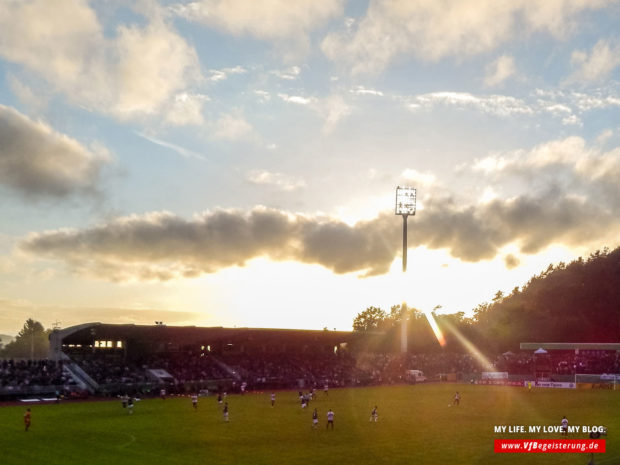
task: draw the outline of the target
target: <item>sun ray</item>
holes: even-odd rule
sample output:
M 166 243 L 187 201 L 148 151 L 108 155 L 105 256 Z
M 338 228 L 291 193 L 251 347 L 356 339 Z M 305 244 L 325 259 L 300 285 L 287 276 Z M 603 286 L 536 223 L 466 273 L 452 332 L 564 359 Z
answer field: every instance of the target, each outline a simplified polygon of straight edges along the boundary
M 457 328 L 448 321 L 442 321 L 442 325 L 453 335 L 457 338 L 457 339 L 467 351 L 471 355 L 480 363 L 482 368 L 486 370 L 491 368 L 492 364 L 473 343 L 466 338 Z
M 441 347 L 445 347 L 446 341 L 444 336 L 436 321 L 432 312 L 424 312 L 428 322 L 436 337 Z

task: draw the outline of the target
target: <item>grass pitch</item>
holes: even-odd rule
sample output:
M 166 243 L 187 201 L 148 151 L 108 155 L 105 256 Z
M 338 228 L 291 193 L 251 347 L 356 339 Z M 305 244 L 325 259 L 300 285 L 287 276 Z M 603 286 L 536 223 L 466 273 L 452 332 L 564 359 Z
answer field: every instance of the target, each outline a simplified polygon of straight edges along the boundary
M 119 400 L 45 405 L 23 405 L 0 408 L 0 464 L 43 463 L 47 465 L 140 464 L 249 464 L 304 464 L 451 464 L 588 464 L 591 454 L 577 453 L 518 454 L 494 454 L 492 440 L 520 438 L 551 439 L 561 438 L 560 434 L 496 434 L 494 425 L 528 425 L 557 426 L 565 414 L 572 425 L 601 425 L 608 428 L 607 453 L 595 455 L 595 464 L 620 464 L 620 392 L 553 389 L 539 389 L 529 393 L 525 388 L 442 384 L 347 389 L 332 389 L 326 397 L 321 390 L 307 409 L 301 409 L 296 391 L 277 392 L 276 405 L 272 409 L 268 392 L 229 396 L 230 422 L 224 424 L 221 409 L 214 396 L 200 398 L 197 412 L 193 409 L 189 397 L 145 399 L 137 402 L 131 416 L 122 408 Z M 29 432 L 24 432 L 23 413 L 28 406 L 32 409 L 32 425 Z M 329 407 L 335 411 L 335 430 L 326 430 L 326 413 Z M 311 414 L 315 406 L 319 412 L 319 428 L 312 430 Z M 379 418 L 378 423 L 368 422 L 373 405 L 378 405 Z M 450 406 L 455 390 L 461 392 L 461 406 Z M 569 438 L 587 438 L 587 434 L 577 433 Z

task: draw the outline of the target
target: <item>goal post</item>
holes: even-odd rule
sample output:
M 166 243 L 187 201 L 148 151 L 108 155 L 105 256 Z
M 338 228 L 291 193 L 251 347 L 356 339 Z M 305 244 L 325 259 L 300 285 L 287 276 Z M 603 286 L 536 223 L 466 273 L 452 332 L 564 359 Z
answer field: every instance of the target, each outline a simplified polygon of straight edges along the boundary
M 575 374 L 575 383 L 578 389 L 602 389 L 613 390 L 620 389 L 616 386 L 620 383 L 620 374 Z

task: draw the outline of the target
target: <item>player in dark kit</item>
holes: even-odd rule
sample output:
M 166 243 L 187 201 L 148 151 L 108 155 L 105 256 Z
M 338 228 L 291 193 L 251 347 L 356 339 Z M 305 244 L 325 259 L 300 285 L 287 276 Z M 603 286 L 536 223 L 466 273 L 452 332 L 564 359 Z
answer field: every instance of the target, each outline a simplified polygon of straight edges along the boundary
M 228 404 L 226 401 L 223 408 L 223 418 L 224 422 L 228 422 L 229 420 L 229 411 Z
M 25 429 L 26 433 L 28 431 L 31 424 L 31 409 L 29 408 L 28 407 L 26 411 L 24 414 L 24 419 Z
M 315 429 L 318 427 L 318 412 L 316 408 L 315 408 L 312 414 L 312 428 Z
M 378 421 L 378 417 L 377 406 L 375 406 L 372 411 L 371 413 L 370 420 L 368 421 L 372 421 L 377 422 Z

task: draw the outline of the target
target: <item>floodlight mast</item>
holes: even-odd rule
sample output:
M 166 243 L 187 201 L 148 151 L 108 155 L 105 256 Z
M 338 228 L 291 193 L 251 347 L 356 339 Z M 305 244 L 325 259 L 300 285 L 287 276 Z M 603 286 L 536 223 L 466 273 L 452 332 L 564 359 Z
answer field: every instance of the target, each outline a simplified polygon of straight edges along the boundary
M 416 188 L 398 186 L 396 190 L 396 197 L 395 214 L 403 216 L 403 252 L 402 259 L 403 273 L 406 273 L 407 267 L 407 219 L 409 215 L 415 215 L 416 207 Z M 407 306 L 405 301 L 401 306 L 401 352 L 405 354 L 408 350 L 407 329 L 408 331 L 407 312 Z
M 406 272 L 407 268 L 407 219 L 409 215 L 415 215 L 416 209 L 416 188 L 398 186 L 396 190 L 396 199 L 395 214 L 403 217 L 403 253 L 402 258 L 403 268 L 403 272 Z

